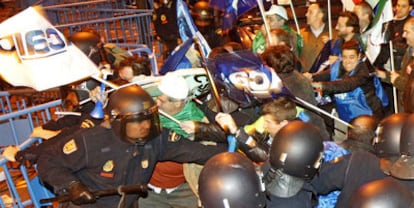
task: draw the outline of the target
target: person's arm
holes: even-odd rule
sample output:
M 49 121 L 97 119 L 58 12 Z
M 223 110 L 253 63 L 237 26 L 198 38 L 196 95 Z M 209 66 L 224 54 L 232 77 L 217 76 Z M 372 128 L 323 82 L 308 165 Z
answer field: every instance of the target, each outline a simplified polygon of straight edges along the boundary
M 48 184 L 53 187 L 55 193 L 59 193 L 65 190 L 71 182 L 80 180 L 73 174 L 82 167 L 86 167 L 86 163 L 85 158 L 86 152 L 82 143 L 83 137 L 79 134 L 75 134 L 73 135 L 69 135 L 63 138 L 61 138 L 46 146 L 43 146 L 42 150 L 42 154 L 40 154 L 38 160 L 38 172 L 40 179 Z
M 264 143 L 255 138 L 251 135 L 247 134 L 243 128 L 239 129 L 235 123 L 235 122 L 230 114 L 219 113 L 216 118 L 217 123 L 224 129 L 227 129 L 229 133 L 235 135 L 237 142 L 237 147 L 241 150 L 252 160 L 256 162 L 262 162 L 267 160 L 269 147 Z
M 329 162 L 322 163 L 319 173 L 315 176 L 311 182 L 311 184 L 318 193 L 324 195 L 336 190 L 340 190 L 344 187 L 344 183 L 348 166 L 349 166 L 351 155 L 345 155 L 345 156 L 335 159 Z
M 225 133 L 222 129 L 221 127 L 216 124 L 212 123 L 199 122 L 195 121 L 184 121 L 180 123 L 180 127 L 189 134 L 193 134 L 194 136 L 194 141 L 211 141 L 215 142 L 226 143 L 227 142 Z
M 334 94 L 348 92 L 353 90 L 369 82 L 370 78 L 369 72 L 368 69 L 365 64 L 362 63 L 356 66 L 358 67 L 355 70 L 355 74 L 351 75 L 353 76 L 348 76 L 342 79 L 338 80 L 325 82 L 321 82 L 321 87 L 323 94 L 329 94 L 327 95 Z
M 172 161 L 182 163 L 192 163 L 203 164 L 214 155 L 227 151 L 228 147 L 227 143 L 221 143 L 207 144 L 200 142 L 195 142 L 188 139 L 180 135 L 169 129 L 163 128 L 161 135 L 160 134 L 163 149 L 160 153 L 159 158 L 160 161 Z

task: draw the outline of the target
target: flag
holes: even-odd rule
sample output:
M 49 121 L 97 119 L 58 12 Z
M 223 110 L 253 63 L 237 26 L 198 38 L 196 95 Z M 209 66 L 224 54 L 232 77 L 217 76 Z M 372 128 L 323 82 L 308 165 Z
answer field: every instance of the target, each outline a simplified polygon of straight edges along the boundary
M 188 40 L 182 43 L 181 45 L 177 46 L 162 66 L 159 73 L 162 75 L 163 75 L 170 71 L 174 71 L 178 69 L 180 64 L 181 64 L 186 61 L 185 59 L 185 55 L 192 45 L 194 41 L 192 40 L 194 39 L 188 39 Z M 190 68 L 192 67 L 188 67 L 186 68 Z
M 40 7 L 29 7 L 29 8 L 4 21 L 0 25 L 0 74 L 6 81 L 15 86 L 25 86 L 33 88 L 40 91 L 74 82 L 99 73 L 99 71 L 96 66 L 82 51 L 72 44 L 67 42 L 63 34 L 54 27 L 47 19 L 42 16 Z
M 331 52 L 332 46 L 332 40 L 329 40 L 324 46 L 316 58 L 309 71 L 309 73 L 315 73 L 321 70 L 321 67 L 329 61 L 329 57 L 330 55 L 334 55 L 332 51 Z
M 202 47 L 203 56 L 208 57 L 209 53 L 210 53 L 211 49 L 209 45 L 203 36 L 198 30 L 189 12 L 188 6 L 181 0 L 177 0 L 177 21 L 180 37 L 183 42 L 185 42 L 189 39 L 197 38 L 200 43 Z
M 249 106 L 255 102 L 252 101 L 272 98 L 274 92 L 281 93 L 283 85 L 280 79 L 274 71 L 263 65 L 259 57 L 251 51 L 236 51 L 231 53 L 219 54 L 215 58 L 208 61 L 209 68 L 213 76 L 218 83 L 220 85 L 224 87 L 227 93 L 228 97 L 235 101 L 242 106 L 245 107 Z
M 383 31 L 383 24 L 392 20 L 393 18 L 393 13 L 391 0 L 381 0 L 374 6 L 375 15 L 368 30 L 369 31 L 364 32 L 361 36 L 366 36 L 366 44 L 365 53 L 370 62 L 374 63 L 381 50 L 381 46 L 385 41 L 384 37 L 385 35 Z M 364 39 L 364 37 L 361 38 Z
M 257 4 L 256 0 L 210 0 L 210 6 L 214 7 L 224 12 L 224 19 L 222 28 L 224 32 L 230 29 L 235 25 L 238 18 L 243 14 L 247 12 L 257 6 Z

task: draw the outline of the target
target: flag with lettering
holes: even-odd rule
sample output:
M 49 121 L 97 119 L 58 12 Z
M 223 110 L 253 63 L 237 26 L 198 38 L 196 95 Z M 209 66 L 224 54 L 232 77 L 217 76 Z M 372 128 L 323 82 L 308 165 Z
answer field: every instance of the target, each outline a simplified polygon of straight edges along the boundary
M 76 81 L 80 80 L 99 73 L 97 66 L 79 49 L 75 45 L 68 42 L 62 33 L 55 28 L 43 15 L 41 7 L 29 7 L 29 8 L 4 21 L 0 25 L 0 74 L 6 81 L 15 86 L 22 86 L 31 87 L 39 91 L 60 86 Z

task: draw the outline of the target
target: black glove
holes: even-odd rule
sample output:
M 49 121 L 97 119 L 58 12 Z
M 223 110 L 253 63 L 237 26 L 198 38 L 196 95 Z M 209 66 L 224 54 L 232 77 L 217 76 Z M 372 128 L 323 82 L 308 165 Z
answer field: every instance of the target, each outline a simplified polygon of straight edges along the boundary
M 29 168 L 30 167 L 31 167 L 37 162 L 38 156 L 33 150 L 32 152 L 30 147 L 29 149 L 22 150 L 17 152 L 15 156 L 16 161 L 24 165 Z
M 78 181 L 74 181 L 70 183 L 68 188 L 69 192 L 70 200 L 71 200 L 73 204 L 78 205 L 93 203 L 96 201 L 96 197 L 94 195 L 82 182 Z

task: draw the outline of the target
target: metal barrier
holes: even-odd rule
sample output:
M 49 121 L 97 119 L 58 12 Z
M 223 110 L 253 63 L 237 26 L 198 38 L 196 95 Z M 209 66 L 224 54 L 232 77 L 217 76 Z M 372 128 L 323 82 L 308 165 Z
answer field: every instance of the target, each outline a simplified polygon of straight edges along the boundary
M 40 199 L 52 197 L 54 195 L 40 183 L 36 175 L 36 167 L 28 169 L 22 164 L 18 169 L 9 167 L 9 162 L 4 157 L 0 157 L 0 165 L 3 169 L 0 175 L 4 177 L 1 187 L 2 187 L 0 202 L 1 207 L 23 207 L 28 206 L 38 208 L 45 206 L 40 204 Z M 20 149 L 25 149 L 33 145 L 40 143 L 42 139 L 36 138 L 28 138 L 34 128 L 43 124 L 52 119 L 52 113 L 59 110 L 61 106 L 61 100 L 54 101 L 31 107 L 15 112 L 8 113 L 0 116 L 0 132 L 2 132 L 0 139 L 0 146 L 16 145 L 20 147 Z M 16 175 L 23 178 L 19 180 L 16 179 Z M 5 198 L 11 199 L 11 201 L 5 202 Z M 21 182 L 24 182 L 25 186 L 21 186 Z
M 23 88 L 19 89 L 13 89 L 6 91 L 0 91 L 0 115 L 21 110 L 30 106 L 34 106 L 58 99 L 61 99 L 59 89 L 57 88 L 53 88 L 48 90 L 42 91 L 37 91 L 33 89 L 29 88 Z
M 92 29 L 102 36 L 105 42 L 112 43 L 121 43 L 144 44 L 151 48 L 153 44 L 153 33 L 151 29 L 152 15 L 152 10 L 126 9 L 90 9 L 86 8 L 78 9 L 74 9 L 70 7 L 45 7 L 45 11 L 53 24 L 58 29 L 67 37 L 76 32 L 88 29 L 88 30 Z
M 62 6 L 70 4 L 89 4 L 93 7 L 96 8 L 95 6 L 91 5 L 92 4 L 97 4 L 97 2 L 102 9 L 103 5 L 106 8 L 123 8 L 127 7 L 125 1 L 121 0 L 95 0 L 91 1 L 71 0 L 16 0 L 16 4 L 20 9 L 24 9 L 28 7 L 38 5 L 49 6 L 62 5 Z
M 126 44 L 120 43 L 116 45 L 118 46 L 125 49 L 130 55 L 145 56 L 147 56 L 149 59 L 151 64 L 152 74 L 155 75 L 159 75 L 158 71 L 157 58 L 154 47 L 153 47 L 152 51 L 147 45 L 143 44 Z

